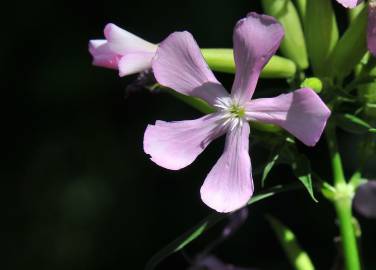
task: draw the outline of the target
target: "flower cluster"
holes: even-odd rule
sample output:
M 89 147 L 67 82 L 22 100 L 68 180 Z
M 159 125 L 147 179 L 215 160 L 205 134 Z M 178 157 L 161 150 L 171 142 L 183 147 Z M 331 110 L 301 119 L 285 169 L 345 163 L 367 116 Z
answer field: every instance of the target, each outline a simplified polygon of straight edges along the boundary
M 94 58 L 94 65 L 119 69 L 121 76 L 138 72 L 151 67 L 158 83 L 185 95 L 201 98 L 215 108 L 215 112 L 194 120 L 171 122 L 158 121 L 154 124 L 147 127 L 144 136 L 144 152 L 150 155 L 152 161 L 167 169 L 178 170 L 191 164 L 196 158 L 213 140 L 223 135 L 227 136 L 223 154 L 208 174 L 201 188 L 201 197 L 204 203 L 219 212 L 231 212 L 244 206 L 252 196 L 254 189 L 249 151 L 250 120 L 278 125 L 288 131 L 305 144 L 313 147 L 319 139 L 330 115 L 330 111 L 317 94 L 311 88 L 304 88 L 272 98 L 251 99 L 256 87 L 261 71 L 277 50 L 284 36 L 284 29 L 272 16 L 250 13 L 236 24 L 233 37 L 236 72 L 235 78 L 230 94 L 218 81 L 206 63 L 195 40 L 189 32 L 174 32 L 157 46 L 143 40 L 112 24 L 107 25 L 104 32 L 106 40 L 90 40 L 90 51 Z

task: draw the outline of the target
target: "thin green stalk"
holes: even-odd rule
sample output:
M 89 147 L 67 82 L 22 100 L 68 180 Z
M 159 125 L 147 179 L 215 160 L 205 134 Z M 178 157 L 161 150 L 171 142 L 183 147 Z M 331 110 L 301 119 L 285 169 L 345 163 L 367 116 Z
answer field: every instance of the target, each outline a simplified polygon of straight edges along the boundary
M 335 125 L 329 123 L 326 130 L 326 136 L 331 162 L 333 175 L 335 184 L 346 183 L 340 154 L 338 150 L 338 147 L 336 137 Z
M 356 237 L 356 236 L 353 224 L 352 209 L 352 200 L 354 193 L 354 189 L 352 185 L 346 183 L 340 154 L 338 150 L 337 140 L 335 128 L 335 125 L 329 124 L 326 130 L 326 135 L 332 167 L 335 189 L 335 193 L 333 201 L 335 207 L 340 229 L 341 241 L 343 251 L 345 267 L 346 270 L 359 270 L 361 269 Z
M 351 203 L 352 203 L 352 198 L 342 198 L 342 199 L 335 201 L 335 206 L 337 215 L 339 222 L 341 237 L 341 242 L 342 244 L 346 270 L 359 270 L 361 269 L 356 237 L 353 222 Z

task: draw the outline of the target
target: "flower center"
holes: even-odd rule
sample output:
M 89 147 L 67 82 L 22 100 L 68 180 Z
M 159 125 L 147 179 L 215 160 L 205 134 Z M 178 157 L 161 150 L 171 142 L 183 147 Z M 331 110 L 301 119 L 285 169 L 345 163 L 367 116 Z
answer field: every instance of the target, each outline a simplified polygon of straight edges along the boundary
M 245 108 L 240 104 L 236 101 L 230 97 L 226 97 L 222 98 L 217 98 L 217 99 L 214 105 L 218 110 L 221 115 L 221 125 L 232 130 L 237 127 L 242 125 L 245 120 L 246 122 L 245 115 L 246 115 Z

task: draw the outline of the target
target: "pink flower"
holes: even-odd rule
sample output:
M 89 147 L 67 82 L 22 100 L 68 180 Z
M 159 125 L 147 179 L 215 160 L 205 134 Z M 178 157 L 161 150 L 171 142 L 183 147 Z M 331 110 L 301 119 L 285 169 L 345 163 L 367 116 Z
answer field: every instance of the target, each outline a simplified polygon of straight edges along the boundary
M 148 42 L 122 29 L 115 25 L 110 23 L 104 29 L 104 35 L 106 39 L 94 40 L 89 40 L 89 51 L 93 57 L 93 65 L 119 70 L 119 76 L 124 76 L 140 72 L 145 70 L 151 68 L 151 63 L 157 49 L 157 45 Z
M 337 0 L 337 2 L 344 6 L 346 8 L 353 8 L 355 7 L 363 1 L 364 0 Z
M 198 97 L 203 99 L 216 108 L 216 112 L 195 120 L 171 122 L 158 121 L 153 125 L 148 126 L 144 135 L 144 151 L 151 156 L 151 160 L 162 167 L 173 170 L 177 170 L 185 167 L 192 163 L 211 141 L 220 136 L 226 134 L 226 141 L 223 154 L 208 174 L 201 190 L 201 197 L 205 204 L 219 212 L 230 212 L 242 207 L 247 203 L 253 193 L 253 182 L 251 174 L 251 163 L 249 153 L 249 140 L 250 128 L 248 121 L 253 120 L 276 124 L 284 128 L 293 134 L 304 143 L 311 146 L 315 145 L 322 133 L 329 115 L 330 111 L 313 90 L 306 88 L 272 98 L 266 98 L 251 100 L 261 71 L 278 48 L 284 35 L 284 31 L 281 25 L 272 17 L 251 12 L 247 17 L 239 21 L 235 27 L 233 36 L 235 61 L 237 71 L 232 89 L 231 96 L 217 80 L 206 64 L 201 54 L 198 46 L 191 34 L 187 32 L 176 32 L 172 34 L 161 43 L 153 60 L 153 68 L 155 76 L 158 82 L 183 94 Z
M 376 1 L 374 0 L 370 0 L 369 3 L 368 17 L 367 38 L 368 49 L 375 57 L 376 55 Z M 364 1 L 362 0 L 337 0 L 337 2 L 347 8 L 354 8 L 359 4 Z

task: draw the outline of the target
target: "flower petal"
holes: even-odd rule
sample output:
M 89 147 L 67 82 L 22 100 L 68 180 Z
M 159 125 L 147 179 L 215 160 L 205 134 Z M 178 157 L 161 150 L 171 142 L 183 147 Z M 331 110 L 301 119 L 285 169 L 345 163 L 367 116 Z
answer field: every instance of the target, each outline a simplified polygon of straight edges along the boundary
M 153 70 L 156 78 L 159 83 L 165 86 L 173 89 L 183 94 L 194 96 L 204 99 L 210 104 L 214 104 L 216 97 L 224 97 L 229 95 L 223 87 L 217 80 L 205 62 L 198 46 L 196 42 L 190 33 L 185 31 L 186 32 L 176 32 L 171 34 L 160 44 L 153 62 Z
M 121 56 L 118 55 L 111 50 L 110 49 L 106 40 L 90 40 L 89 43 L 89 51 L 93 58 L 93 62 L 92 63 L 93 65 L 108 68 L 117 69 L 118 67 L 118 63 Z
M 151 64 L 154 53 L 126 53 L 120 60 L 118 66 L 119 70 L 119 74 L 120 76 L 124 76 L 137 73 L 151 68 Z
M 111 50 L 118 54 L 123 55 L 127 53 L 140 52 L 146 52 L 155 53 L 157 46 L 144 40 L 133 34 L 115 25 L 115 24 L 110 23 L 105 26 L 104 34 L 108 42 L 109 46 Z
M 256 13 L 250 13 L 247 17 L 241 20 L 236 24 L 233 37 L 234 49 L 234 55 L 236 66 L 236 74 L 231 94 L 240 101 L 246 101 L 251 98 L 254 91 L 261 71 L 269 60 L 275 53 L 279 46 L 284 34 L 283 28 L 273 17 L 265 15 L 260 15 Z
M 144 152 L 150 155 L 152 161 L 162 167 L 173 170 L 178 170 L 191 164 L 196 158 L 207 146 L 211 141 L 223 134 L 223 128 L 218 123 L 220 116 L 214 113 L 195 120 L 171 122 L 158 121 L 153 125 L 148 125 L 144 135 Z
M 251 163 L 248 151 L 249 145 L 249 136 L 250 130 L 248 122 L 227 133 L 225 149 L 222 155 L 210 172 L 206 178 L 201 190 L 201 198 L 205 204 L 219 212 L 230 212 L 238 209 L 246 205 L 253 193 L 253 181 L 251 175 Z
M 364 0 L 337 0 L 337 2 L 344 6 L 346 8 L 353 8 L 355 7 L 363 1 Z
M 311 146 L 315 145 L 319 139 L 324 129 L 331 112 L 325 104 L 313 90 L 308 88 L 302 88 L 291 93 L 283 94 L 273 98 L 263 98 L 252 100 L 246 104 L 246 114 L 248 119 L 279 125 L 291 133 L 305 144 Z
M 357 212 L 361 214 L 363 216 L 367 218 L 372 218 L 376 219 L 376 181 L 372 180 L 369 180 L 368 182 L 358 187 L 354 198 L 353 205 Z
M 371 53 L 375 56 L 376 56 L 376 4 L 375 2 L 371 2 L 369 3 L 368 16 L 368 21 L 367 34 L 367 38 L 368 48 Z

